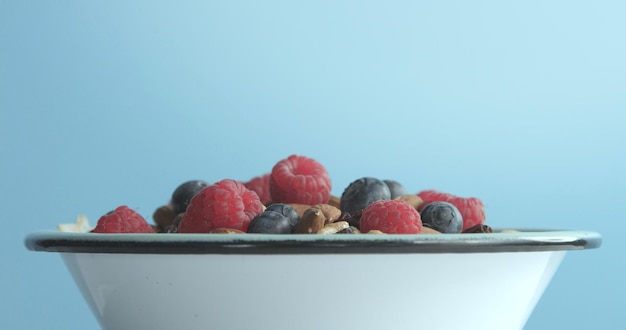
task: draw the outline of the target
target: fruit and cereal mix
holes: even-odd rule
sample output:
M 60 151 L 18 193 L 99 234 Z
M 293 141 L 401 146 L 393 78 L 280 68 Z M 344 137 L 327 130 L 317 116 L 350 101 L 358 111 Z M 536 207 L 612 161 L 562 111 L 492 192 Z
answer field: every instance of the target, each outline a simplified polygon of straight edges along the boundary
M 311 158 L 299 155 L 291 155 L 276 163 L 272 170 L 245 182 L 232 179 L 225 179 L 212 184 L 202 180 L 191 180 L 181 183 L 173 192 L 168 204 L 157 207 L 153 214 L 154 224 L 150 224 L 140 215 L 126 206 L 120 206 L 99 219 L 95 228 L 86 230 L 85 218 L 80 218 L 81 223 L 60 225 L 58 229 L 69 231 L 88 231 L 94 233 L 171 233 L 241 234 L 245 233 L 264 234 L 435 234 L 458 233 L 488 233 L 493 231 L 485 224 L 486 216 L 482 201 L 474 197 L 466 198 L 434 190 L 424 190 L 414 194 L 408 193 L 402 184 L 394 180 L 365 177 L 356 179 L 345 188 L 341 196 L 331 196 L 332 184 L 328 173 L 322 164 Z

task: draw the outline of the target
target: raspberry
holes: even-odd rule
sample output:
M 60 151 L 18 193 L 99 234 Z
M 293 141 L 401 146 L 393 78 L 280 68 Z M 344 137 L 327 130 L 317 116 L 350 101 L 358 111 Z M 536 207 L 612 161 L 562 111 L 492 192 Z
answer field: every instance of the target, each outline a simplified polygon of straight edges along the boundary
M 311 205 L 319 204 L 328 202 L 332 186 L 329 176 L 325 168 L 320 163 L 313 159 L 297 155 L 292 155 L 278 162 L 273 168 L 270 175 L 270 183 L 269 188 L 272 201 L 279 203 L 295 203 Z
M 240 230 L 246 232 L 252 219 L 263 211 L 263 206 L 257 194 L 247 188 L 240 182 L 228 179 L 225 179 L 203 189 L 192 198 L 179 224 L 178 231 L 181 233 L 207 233 L 216 228 L 227 228 Z
M 486 215 L 484 210 L 484 206 L 481 200 L 475 197 L 465 198 L 459 197 L 455 197 L 448 201 L 457 207 L 462 215 L 463 219 L 463 231 L 477 225 L 483 224 L 486 219 Z
M 423 200 L 423 203 L 418 207 L 418 211 L 421 212 L 424 206 L 431 202 L 440 201 L 447 202 L 455 196 L 450 194 L 441 192 L 434 190 L 425 190 L 420 192 L 416 195 L 419 197 Z
M 417 194 L 424 202 L 418 209 L 420 213 L 424 206 L 431 202 L 440 201 L 448 202 L 457 207 L 461 214 L 463 219 L 463 231 L 474 226 L 485 223 L 486 215 L 484 210 L 484 206 L 481 200 L 475 197 L 465 198 L 433 190 L 425 190 Z
M 96 227 L 91 231 L 94 233 L 154 233 L 153 229 L 141 215 L 126 206 L 119 206 L 113 211 L 102 216 L 98 221 Z
M 422 222 L 419 214 L 415 208 L 406 202 L 401 200 L 380 200 L 374 202 L 363 210 L 360 220 L 360 231 L 366 233 L 372 230 L 378 230 L 384 233 L 391 234 L 417 234 L 422 232 Z
M 271 200 L 270 190 L 269 189 L 270 173 L 263 174 L 265 175 L 255 177 L 249 181 L 243 183 L 245 187 L 252 191 L 256 192 L 259 197 L 261 202 L 266 206 Z

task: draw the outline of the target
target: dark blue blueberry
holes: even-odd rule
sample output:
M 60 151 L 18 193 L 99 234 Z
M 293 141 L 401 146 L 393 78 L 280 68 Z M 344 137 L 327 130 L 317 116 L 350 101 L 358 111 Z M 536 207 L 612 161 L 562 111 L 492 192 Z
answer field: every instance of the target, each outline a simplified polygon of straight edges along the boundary
M 287 204 L 279 203 L 275 203 L 268 206 L 265 211 L 274 211 L 279 213 L 287 217 L 292 225 L 293 228 L 300 218 L 296 210 L 291 206 Z
M 423 225 L 436 230 L 442 233 L 462 233 L 463 221 L 462 216 L 457 207 L 450 203 L 441 201 L 436 202 L 432 202 L 425 205 L 420 214 Z
M 340 207 L 341 211 L 353 215 L 358 211 L 364 209 L 376 200 L 387 200 L 391 199 L 391 193 L 389 187 L 381 180 L 370 177 L 363 177 L 351 183 L 343 192 L 340 201 Z
M 391 199 L 394 199 L 399 196 L 406 195 L 407 195 L 407 192 L 404 186 L 398 182 L 394 180 L 383 180 L 383 182 L 387 185 L 390 190 L 391 194 Z
M 292 232 L 293 225 L 291 224 L 290 219 L 286 216 L 278 212 L 266 210 L 260 214 L 253 218 L 249 225 L 247 233 L 277 234 L 288 234 Z
M 190 201 L 196 194 L 209 185 L 207 182 L 200 180 L 192 180 L 183 183 L 177 187 L 173 193 L 171 200 L 173 211 L 177 214 L 185 212 L 188 206 Z

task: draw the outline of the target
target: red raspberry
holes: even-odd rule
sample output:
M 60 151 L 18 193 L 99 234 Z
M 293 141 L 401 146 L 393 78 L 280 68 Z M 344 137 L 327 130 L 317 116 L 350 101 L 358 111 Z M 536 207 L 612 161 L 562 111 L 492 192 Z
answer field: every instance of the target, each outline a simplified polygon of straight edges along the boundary
M 271 197 L 269 187 L 270 173 L 263 174 L 265 175 L 255 177 L 249 181 L 243 183 L 245 187 L 252 191 L 256 192 L 259 197 L 261 202 L 265 205 L 271 202 Z
M 330 179 L 327 171 L 320 163 L 313 159 L 297 155 L 292 155 L 287 158 L 282 160 L 275 165 L 271 171 L 269 187 L 272 201 L 279 203 L 295 203 L 311 205 L 319 204 L 328 202 L 332 188 Z
M 456 206 L 459 210 L 463 218 L 463 231 L 474 226 L 484 223 L 486 219 L 486 215 L 484 210 L 484 206 L 481 200 L 477 198 L 473 197 L 467 198 L 457 197 L 452 198 L 448 201 Z
M 442 201 L 447 202 L 451 199 L 455 197 L 455 196 L 450 194 L 441 192 L 434 190 L 426 190 L 422 191 L 417 194 L 423 201 L 423 203 L 418 207 L 418 211 L 421 212 L 422 208 L 427 204 L 431 202 L 438 201 Z
M 216 228 L 227 228 L 240 230 L 246 232 L 250 222 L 254 217 L 263 211 L 263 205 L 256 193 L 248 189 L 240 182 L 228 179 L 225 179 L 203 189 L 192 198 L 179 224 L 178 229 L 179 233 L 207 233 Z
M 463 218 L 463 230 L 465 230 L 479 224 L 483 224 L 486 219 L 483 202 L 479 199 L 474 197 L 467 198 L 459 197 L 454 195 L 433 190 L 426 190 L 417 194 L 424 202 L 418 209 L 419 212 L 428 203 L 436 201 L 443 201 L 451 203 L 458 208 Z
M 420 215 L 415 208 L 406 202 L 401 200 L 377 200 L 363 210 L 360 220 L 360 231 L 366 233 L 372 230 L 378 230 L 384 233 L 391 234 L 417 234 L 422 232 L 422 223 Z
M 153 229 L 141 215 L 126 206 L 118 206 L 115 210 L 100 217 L 95 228 L 90 232 L 95 233 L 154 233 Z

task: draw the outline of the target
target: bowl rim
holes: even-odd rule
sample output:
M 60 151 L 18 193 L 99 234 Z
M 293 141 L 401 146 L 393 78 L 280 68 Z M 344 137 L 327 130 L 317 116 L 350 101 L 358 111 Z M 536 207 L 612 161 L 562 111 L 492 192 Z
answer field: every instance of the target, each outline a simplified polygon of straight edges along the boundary
M 475 233 L 451 234 L 404 234 L 400 235 L 348 234 L 323 235 L 315 234 L 161 234 L 116 234 L 70 233 L 51 231 L 34 232 L 26 236 L 24 242 L 27 249 L 33 251 L 72 253 L 154 254 L 386 254 L 409 253 L 477 253 L 560 251 L 594 249 L 600 247 L 602 240 L 601 235 L 595 231 L 579 230 L 515 229 L 514 232 Z

